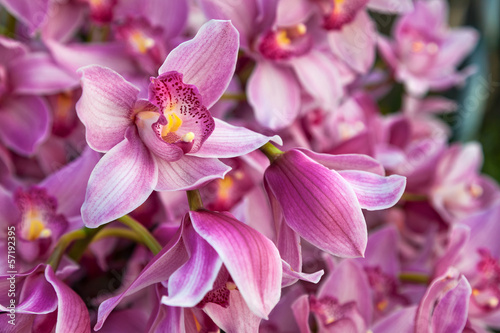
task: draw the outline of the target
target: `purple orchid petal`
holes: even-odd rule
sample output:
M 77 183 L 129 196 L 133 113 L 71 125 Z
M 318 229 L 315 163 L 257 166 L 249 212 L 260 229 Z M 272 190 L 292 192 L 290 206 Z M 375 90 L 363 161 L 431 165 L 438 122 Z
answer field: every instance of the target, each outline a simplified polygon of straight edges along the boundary
M 283 218 L 280 219 L 278 235 L 276 243 L 282 259 L 285 264 L 294 272 L 302 272 L 302 256 L 300 236 L 286 224 Z M 283 268 L 284 274 L 282 282 L 282 286 L 287 286 L 296 282 L 298 278 L 291 276 L 287 276 L 285 273 L 285 265 Z M 275 198 L 270 198 L 272 205 L 276 205 Z M 273 207 L 273 209 L 280 209 L 278 204 L 278 207 Z M 267 195 L 273 195 L 271 194 L 269 190 Z
M 399 260 L 398 255 L 399 235 L 397 230 L 394 227 L 390 226 L 376 231 L 369 236 L 367 247 L 365 253 L 365 258 L 361 259 L 357 259 L 359 264 L 365 267 L 378 267 L 385 273 L 397 279 L 400 269 Z
M 333 270 L 322 284 L 318 292 L 318 298 L 322 298 L 326 296 L 333 297 L 341 304 L 347 303 L 352 301 L 355 302 L 360 313 L 366 323 L 372 322 L 371 321 L 373 310 L 373 306 L 372 302 L 366 300 L 371 298 L 372 293 L 368 279 L 362 267 L 355 260 L 344 260 Z
M 70 41 L 73 36 L 75 36 L 86 18 L 85 3 L 52 3 L 53 9 L 51 12 L 51 19 L 44 24 L 41 32 L 42 40 L 54 40 L 63 43 Z
M 161 302 L 169 306 L 188 307 L 193 307 L 201 301 L 207 292 L 211 290 L 222 266 L 222 261 L 215 250 L 202 238 L 194 231 L 193 227 L 190 222 L 185 228 L 182 236 L 188 252 L 190 256 L 189 260 L 169 277 L 168 282 L 168 296 L 163 296 Z
M 385 176 L 385 171 L 382 165 L 378 161 L 371 157 L 365 155 L 355 154 L 347 154 L 335 155 L 318 153 L 302 148 L 297 149 L 315 161 L 330 169 L 338 171 L 347 170 L 356 170 L 370 172 L 381 176 Z
M 217 159 L 213 158 L 201 158 L 185 155 L 180 160 L 173 162 L 167 162 L 161 159 L 156 158 L 156 162 L 158 166 L 158 183 L 155 190 L 160 191 L 189 190 L 198 188 L 208 181 L 218 178 L 223 179 L 226 174 L 231 168 Z
M 395 48 L 392 41 L 391 41 L 387 38 L 383 36 L 379 35 L 377 39 L 377 46 L 380 53 L 383 58 L 392 69 L 396 69 L 398 65 L 398 61 Z
M 13 74 L 10 78 L 14 93 L 21 94 L 32 94 L 37 95 L 52 94 L 66 90 L 72 89 L 78 86 L 78 81 L 75 77 L 70 75 L 54 62 L 48 54 L 40 52 L 28 54 L 10 63 L 9 69 Z
M 100 154 L 87 147 L 82 155 L 77 159 L 64 167 L 60 170 L 52 174 L 43 181 L 39 186 L 46 188 L 49 194 L 57 199 L 57 211 L 67 217 L 78 216 L 80 213 L 81 207 L 85 199 L 85 195 L 88 181 L 92 171 L 101 157 Z
M 389 208 L 395 205 L 400 199 L 404 192 L 406 183 L 406 177 L 395 175 L 384 177 L 371 173 L 363 171 L 343 170 L 338 173 L 350 184 L 354 191 L 362 208 L 369 210 L 379 210 Z
M 412 0 L 400 0 L 396 1 L 392 0 L 369 0 L 367 4 L 368 8 L 379 12 L 391 14 L 406 13 L 412 11 L 414 7 Z
M 433 332 L 462 332 L 465 326 L 467 320 L 469 300 L 472 292 L 470 284 L 464 276 L 461 277 L 457 285 L 452 290 L 447 292 L 439 301 L 432 314 L 432 322 L 431 324 Z
M 54 291 L 54 288 L 47 281 L 43 274 L 45 268 L 45 264 L 40 264 L 26 273 L 15 274 L 15 283 L 23 288 L 16 293 L 16 312 L 20 313 L 39 314 L 45 314 L 50 313 L 56 310 L 58 302 L 57 295 Z M 8 312 L 9 308 L 5 305 L 10 304 L 10 297 L 8 297 L 11 280 L 7 280 L 13 276 L 3 275 L 0 281 L 0 289 L 3 293 L 0 297 L 0 311 L 4 311 Z
M 294 281 L 286 283 L 282 282 L 282 287 L 286 287 L 289 286 L 299 279 L 308 282 L 317 284 L 321 279 L 324 274 L 324 270 L 320 270 L 314 273 L 308 273 L 298 272 L 291 268 L 289 264 L 282 260 L 283 274 L 283 281 Z
M 446 66 L 450 66 L 450 64 L 457 65 L 474 49 L 477 44 L 479 38 L 479 34 L 477 30 L 470 28 L 462 28 L 450 30 L 448 36 L 441 47 L 440 51 L 436 60 L 436 66 L 444 65 Z
M 97 66 L 88 66 L 79 70 L 82 76 L 82 95 L 76 106 L 77 113 L 80 119 L 86 128 L 86 138 L 89 145 L 92 149 L 101 152 L 106 152 L 123 140 L 125 132 L 132 124 L 132 111 L 136 101 L 139 89 L 128 82 L 119 74 L 108 68 Z
M 231 217 L 227 215 L 208 211 L 200 211 L 196 212 L 190 211 L 190 217 L 195 229 L 217 252 L 252 312 L 262 318 L 266 318 L 272 309 L 280 299 L 280 287 L 282 276 L 282 269 L 278 250 L 271 241 L 253 229 Z
M 356 257 L 363 256 L 367 241 L 367 233 L 365 221 L 355 193 L 349 184 L 335 171 L 327 168 L 315 162 L 299 151 L 295 150 L 290 150 L 275 161 L 265 172 L 265 180 L 280 204 L 287 224 L 304 238 L 321 249 L 337 256 L 350 257 Z
M 293 302 L 291 306 L 294 316 L 300 330 L 300 333 L 311 333 L 309 325 L 309 318 L 310 310 L 309 295 L 302 295 Z
M 55 60 L 69 72 L 74 73 L 79 69 L 85 66 L 93 65 L 97 65 L 109 68 L 122 74 L 133 74 L 136 70 L 136 66 L 131 57 L 127 56 L 126 45 L 118 42 L 96 43 L 89 44 L 85 43 L 62 44 L 52 40 L 47 40 L 46 44 Z
M 231 125 L 219 119 L 215 119 L 215 129 L 205 142 L 198 152 L 196 152 L 193 156 L 207 158 L 228 158 L 235 157 L 247 154 L 257 149 L 269 141 L 273 141 L 282 146 L 282 141 L 280 137 L 276 135 L 271 137 L 263 135 L 245 128 Z
M 447 247 L 444 253 L 435 263 L 434 276 L 440 276 L 444 274 L 460 257 L 462 251 L 469 240 L 470 236 L 470 228 L 466 225 L 459 224 L 453 226 L 449 236 Z M 471 268 L 476 261 L 478 257 L 470 255 L 472 256 L 467 256 L 472 260 L 468 263 Z M 473 249 L 471 253 L 474 253 Z
M 90 320 L 88 311 L 86 306 L 82 299 L 68 286 L 57 278 L 51 266 L 47 265 L 45 272 L 45 277 L 47 280 L 53 287 L 57 295 L 58 301 L 57 318 L 57 322 L 55 330 L 56 333 L 72 332 L 77 333 L 90 333 Z
M 174 2 L 159 0 L 148 0 L 146 3 L 143 16 L 147 18 L 152 25 L 162 27 L 165 35 L 165 39 L 168 40 L 180 34 L 184 29 L 188 18 L 189 10 L 188 1 L 183 0 Z M 129 17 L 134 15 L 137 13 L 129 13 Z M 145 5 L 142 3 L 137 3 L 141 6 Z
M 292 58 L 290 62 L 303 88 L 318 101 L 320 107 L 326 110 L 333 110 L 337 108 L 340 98 L 343 97 L 343 88 L 339 78 L 339 72 L 332 59 L 322 52 L 313 50 L 303 56 Z
M 395 311 L 383 318 L 374 325 L 372 329 L 373 333 L 415 333 L 414 321 L 416 314 L 417 306 L 410 306 Z
M 13 60 L 23 56 L 28 52 L 28 48 L 22 43 L 16 40 L 10 39 L 0 35 L 0 63 L 6 66 Z
M 260 124 L 272 129 L 278 129 L 283 128 L 291 124 L 298 115 L 300 103 L 300 87 L 291 69 L 285 67 L 281 67 L 268 61 L 259 61 L 250 76 L 247 89 L 248 101 L 253 108 L 256 117 Z
M 292 26 L 305 22 L 309 16 L 313 13 L 314 9 L 314 4 L 312 3 L 300 0 L 282 0 L 278 2 L 276 17 L 276 24 L 283 27 Z
M 148 320 L 148 315 L 141 309 L 125 309 L 127 310 L 118 311 L 111 313 L 103 327 L 100 331 L 100 333 L 116 333 L 114 332 L 126 333 L 147 332 L 146 327 Z
M 18 153 L 22 155 L 30 155 L 34 153 L 37 148 L 46 138 L 49 130 L 50 116 L 46 102 L 39 97 L 27 95 L 19 95 L 5 98 L 0 104 L 0 137 L 6 146 Z
M 88 184 L 85 200 L 81 210 L 84 223 L 89 227 L 93 228 L 118 218 L 130 212 L 142 204 L 149 196 L 156 186 L 158 178 L 158 168 L 152 156 L 140 139 L 135 128 L 130 128 L 125 135 L 125 139 L 109 151 L 98 163 L 91 174 Z
M 11 13 L 22 22 L 28 26 L 30 35 L 34 33 L 41 25 L 47 18 L 49 11 L 49 0 L 1 0 L 2 5 L 4 5 L 7 9 Z
M 153 258 L 141 272 L 137 278 L 120 294 L 105 301 L 99 306 L 98 317 L 94 330 L 98 330 L 103 326 L 104 322 L 111 312 L 119 303 L 125 297 L 133 294 L 140 290 L 157 283 L 165 281 L 180 267 L 188 260 L 188 254 L 184 245 L 180 240 L 183 230 L 182 226 L 170 242 Z
M 260 323 L 262 319 L 251 311 L 248 304 L 240 291 L 236 290 L 231 290 L 229 296 L 229 306 L 225 308 L 213 303 L 208 303 L 204 309 L 205 311 L 215 323 L 219 327 L 226 332 L 258 332 Z
M 175 71 L 183 74 L 183 78 L 185 83 L 196 86 L 202 97 L 203 105 L 209 108 L 219 99 L 228 86 L 233 75 L 235 69 L 239 44 L 239 39 L 238 32 L 229 21 L 220 21 L 212 20 L 202 26 L 195 37 L 191 40 L 180 45 L 170 52 L 167 58 L 159 70 L 160 75 L 166 72 Z
M 5 324 L 2 328 L 2 333 L 6 333 L 32 332 L 33 323 L 37 315 L 26 314 L 20 313 L 15 313 L 15 325 Z M 6 323 L 12 320 L 10 314 L 11 313 L 2 313 L 0 316 L 0 322 Z
M 341 30 L 328 33 L 329 43 L 333 53 L 341 59 L 353 69 L 360 73 L 367 73 L 372 66 L 375 59 L 375 46 L 377 38 L 375 27 L 368 14 L 364 11 L 360 11 L 352 22 L 343 26 Z
M 211 19 L 231 20 L 239 33 L 240 34 L 241 46 L 245 48 L 247 47 L 257 28 L 255 23 L 255 19 L 258 14 L 257 0 L 247 0 L 241 1 L 236 5 L 227 1 L 215 0 L 200 0 L 199 2 L 202 9 L 206 16 Z
M 145 330 L 144 332 L 164 332 L 189 333 L 192 331 L 187 331 L 185 327 L 185 309 L 181 307 L 168 307 L 164 305 L 161 305 L 157 314 L 155 320 L 152 324 L 149 330 Z

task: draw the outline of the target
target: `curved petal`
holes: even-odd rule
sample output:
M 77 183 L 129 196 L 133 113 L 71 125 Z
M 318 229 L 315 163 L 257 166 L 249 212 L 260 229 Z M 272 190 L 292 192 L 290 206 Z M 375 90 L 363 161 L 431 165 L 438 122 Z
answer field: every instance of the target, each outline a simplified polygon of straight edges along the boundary
M 247 154 L 257 149 L 269 141 L 273 141 L 282 146 L 282 141 L 280 137 L 276 135 L 271 137 L 266 136 L 242 127 L 233 126 L 219 119 L 214 118 L 215 122 L 215 128 L 211 135 L 207 139 L 202 146 L 199 151 L 192 155 L 205 158 L 228 158 L 235 157 Z
M 184 155 L 180 160 L 173 162 L 167 162 L 159 158 L 155 158 L 158 166 L 158 183 L 155 189 L 157 191 L 171 191 L 195 189 L 201 187 L 204 183 L 217 178 L 223 179 L 226 174 L 231 168 L 217 159 L 213 158 L 200 158 L 193 156 Z
M 153 26 L 159 26 L 163 28 L 164 36 L 166 40 L 179 35 L 185 27 L 188 19 L 189 9 L 188 1 L 182 0 L 178 1 L 150 0 L 145 3 L 146 6 L 144 15 Z M 130 13 L 129 17 L 137 14 L 135 13 Z M 142 7 L 144 3 L 137 3 Z
M 134 281 L 120 294 L 105 301 L 99 306 L 98 317 L 94 330 L 98 330 L 103 326 L 104 322 L 111 312 L 119 303 L 123 298 L 149 286 L 166 280 L 181 266 L 189 259 L 184 245 L 180 240 L 183 228 L 181 227 L 168 245 L 165 246 L 148 264 Z
M 250 311 L 248 304 L 239 290 L 231 290 L 229 294 L 229 306 L 225 308 L 213 303 L 208 303 L 204 309 L 205 311 L 215 323 L 218 326 L 226 332 L 240 332 L 257 333 L 259 330 L 259 326 L 262 319 Z
M 92 149 L 101 152 L 106 152 L 123 140 L 125 132 L 129 126 L 133 124 L 131 116 L 139 91 L 140 90 L 128 82 L 119 74 L 108 68 L 97 66 L 90 66 L 79 69 L 79 72 L 82 76 L 81 82 L 82 86 L 82 95 L 76 106 L 76 110 L 79 117 L 86 128 L 86 138 L 89 145 Z
M 355 193 L 351 187 L 336 171 L 328 169 L 312 160 L 297 150 L 290 150 L 275 161 L 266 171 L 264 176 L 267 183 L 280 204 L 287 224 L 304 238 L 321 249 L 334 255 L 346 257 L 356 257 L 363 256 L 367 241 L 367 227 L 358 201 Z
M 278 250 L 270 240 L 253 229 L 227 214 L 205 211 L 190 211 L 190 215 L 193 226 L 200 236 L 204 238 L 218 253 L 246 302 L 251 311 L 262 318 L 266 318 L 280 298 L 282 271 L 281 262 Z
M 326 55 L 318 51 L 313 50 L 305 55 L 300 57 L 296 57 L 290 60 L 290 64 L 292 65 L 303 88 L 312 96 L 316 99 L 320 106 L 325 110 L 334 110 L 338 106 L 340 98 L 343 98 L 343 89 L 341 84 L 339 72 L 335 65 L 334 61 Z
M 34 33 L 47 18 L 47 16 L 49 13 L 49 0 L 2 0 L 1 2 L 8 10 L 22 22 L 28 26 L 30 35 Z
M 373 65 L 375 58 L 375 46 L 377 38 L 375 26 L 368 14 L 364 11 L 360 11 L 356 16 L 353 22 L 343 26 L 339 32 L 334 31 L 329 33 L 329 43 L 333 53 L 341 59 L 353 69 L 360 73 L 366 73 Z
M 87 147 L 81 156 L 61 169 L 47 177 L 39 186 L 46 188 L 49 194 L 57 199 L 57 211 L 67 217 L 79 216 L 82 205 L 85 199 L 85 195 L 88 181 L 92 171 L 100 159 L 100 154 Z
M 73 332 L 76 333 L 90 333 L 90 320 L 88 310 L 82 299 L 68 286 L 57 278 L 50 265 L 47 265 L 45 272 L 45 276 L 48 282 L 53 286 L 58 298 L 57 318 L 57 322 L 55 330 L 55 333 Z
M 415 333 L 414 323 L 414 319 L 416 315 L 417 305 L 408 307 L 402 308 L 393 312 L 387 316 L 381 319 L 374 325 L 372 329 L 374 333 Z
M 41 52 L 28 54 L 10 63 L 9 69 L 13 75 L 9 77 L 14 93 L 23 94 L 32 94 L 39 95 L 52 94 L 77 87 L 79 83 L 78 79 L 68 73 L 55 63 L 49 55 Z
M 207 292 L 211 290 L 222 266 L 222 261 L 216 251 L 202 238 L 195 232 L 191 224 L 184 227 L 185 228 L 182 236 L 190 257 L 187 262 L 172 274 L 168 280 L 168 296 L 163 296 L 161 302 L 169 306 L 182 307 L 193 307 L 201 301 Z
M 256 117 L 260 124 L 272 129 L 279 129 L 288 126 L 294 121 L 298 114 L 300 105 L 300 87 L 293 73 L 289 68 L 281 67 L 267 61 L 259 61 L 250 76 L 247 89 L 248 101 L 253 108 Z
M 385 176 L 385 171 L 380 162 L 369 156 L 360 154 L 346 154 L 334 155 L 317 153 L 300 147 L 298 150 L 315 161 L 330 169 L 338 171 L 347 170 L 358 170 L 373 173 L 381 176 Z
M 291 306 L 294 316 L 295 320 L 299 327 L 301 333 L 311 333 L 310 329 L 309 324 L 310 304 L 308 295 L 302 295 L 293 302 Z
M 39 97 L 27 95 L 19 95 L 6 98 L 0 103 L 0 137 L 6 146 L 18 153 L 22 155 L 30 155 L 34 153 L 37 148 L 45 139 L 49 133 L 50 116 L 46 102 Z
M 299 279 L 308 282 L 317 284 L 321 278 L 324 274 L 324 270 L 320 270 L 313 273 L 308 273 L 298 272 L 292 269 L 289 264 L 282 260 L 283 274 L 283 282 L 286 276 L 288 283 L 282 283 L 282 287 L 288 286 L 294 283 Z
M 468 308 L 470 297 L 472 292 L 470 284 L 464 276 L 461 276 L 456 286 L 445 294 L 439 301 L 433 311 L 431 324 L 433 332 L 462 332 L 466 324 L 468 315 Z
M 28 52 L 28 48 L 22 43 L 16 40 L 7 38 L 3 36 L 0 36 L 0 63 L 6 66 L 13 60 L 18 58 L 24 55 Z
M 191 40 L 183 43 L 170 52 L 165 61 L 158 71 L 160 75 L 166 72 L 175 71 L 183 74 L 185 83 L 193 85 L 197 87 L 203 99 L 203 105 L 209 108 L 216 102 L 227 88 L 234 73 L 239 47 L 239 34 L 230 21 L 222 21 L 212 20 L 202 26 L 196 36 Z
M 88 184 L 85 201 L 82 207 L 82 218 L 86 226 L 93 228 L 118 218 L 130 212 L 142 204 L 149 196 L 157 184 L 158 176 L 158 168 L 152 156 L 140 139 L 135 128 L 131 128 L 125 134 L 126 138 L 112 149 L 98 162 L 91 175 Z
M 389 208 L 395 205 L 400 199 L 404 192 L 406 183 L 406 177 L 395 175 L 384 177 L 369 172 L 361 171 L 345 170 L 338 173 L 350 184 L 354 191 L 362 208 L 369 210 L 379 210 Z

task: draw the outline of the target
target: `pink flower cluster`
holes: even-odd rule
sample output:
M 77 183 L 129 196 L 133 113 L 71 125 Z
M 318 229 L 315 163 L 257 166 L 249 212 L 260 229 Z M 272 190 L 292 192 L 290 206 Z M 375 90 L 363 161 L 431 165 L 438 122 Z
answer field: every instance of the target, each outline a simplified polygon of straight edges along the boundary
M 436 94 L 464 82 L 474 69 L 456 69 L 477 44 L 478 34 L 473 28 L 449 28 L 446 0 L 175 0 L 0 0 L 2 17 L 7 18 L 0 37 L 0 236 L 0 332 L 301 332 L 410 333 L 483 332 L 500 327 L 500 191 L 497 183 L 481 172 L 483 154 L 479 143 L 450 143 L 450 127 L 435 115 L 456 111 L 456 103 Z M 381 113 L 378 103 L 399 82 L 404 88 L 402 109 Z M 390 37 L 381 34 L 370 12 L 397 15 Z

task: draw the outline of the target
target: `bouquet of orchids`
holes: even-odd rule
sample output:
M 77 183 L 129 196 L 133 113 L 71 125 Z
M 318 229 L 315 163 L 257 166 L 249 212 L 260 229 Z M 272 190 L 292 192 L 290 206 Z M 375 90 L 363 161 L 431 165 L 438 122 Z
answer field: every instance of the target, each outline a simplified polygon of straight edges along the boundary
M 438 93 L 461 84 L 475 71 L 473 67 L 457 68 L 475 47 L 479 36 L 473 28 L 448 26 L 448 3 L 442 0 L 0 0 L 0 218 L 0 332 L 98 332 L 285 332 L 424 333 L 483 332 L 500 327 L 500 190 L 494 180 L 480 173 L 483 153 L 479 143 L 450 143 L 450 126 L 436 115 L 455 111 L 457 104 Z M 400 109 L 381 110 L 380 101 L 395 92 L 402 101 Z M 377 30 L 377 12 L 392 16 L 390 35 Z

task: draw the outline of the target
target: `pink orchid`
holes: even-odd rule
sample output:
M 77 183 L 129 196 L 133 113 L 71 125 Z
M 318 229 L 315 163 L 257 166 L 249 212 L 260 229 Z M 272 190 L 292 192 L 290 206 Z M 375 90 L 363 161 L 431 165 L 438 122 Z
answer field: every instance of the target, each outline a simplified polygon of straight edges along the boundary
M 379 37 L 379 48 L 384 58 L 394 71 L 397 80 L 404 83 L 408 91 L 414 95 L 423 95 L 430 90 L 443 90 L 463 82 L 471 74 L 470 69 L 458 73 L 455 68 L 476 45 L 478 38 L 478 32 L 470 28 L 460 28 L 450 29 L 447 24 L 448 12 L 447 3 L 442 0 L 420 1 L 415 2 L 415 10 L 403 16 L 397 21 L 394 32 L 395 41 L 390 41 L 383 37 Z
M 94 227 L 109 222 L 135 209 L 146 200 L 153 190 L 165 191 L 193 189 L 214 178 L 221 178 L 231 169 L 216 158 L 238 156 L 251 152 L 267 142 L 270 138 L 240 127 L 235 127 L 212 117 L 208 110 L 220 97 L 227 87 L 234 72 L 239 44 L 238 33 L 229 21 L 211 21 L 204 25 L 193 40 L 183 43 L 171 52 L 161 67 L 157 78 L 152 78 L 149 88 L 149 101 L 137 99 L 138 89 L 112 70 L 98 66 L 90 66 L 81 69 L 83 94 L 77 105 L 78 115 L 86 127 L 87 143 L 95 150 L 107 153 L 94 169 L 89 182 L 85 203 L 82 208 L 82 217 L 87 226 Z

